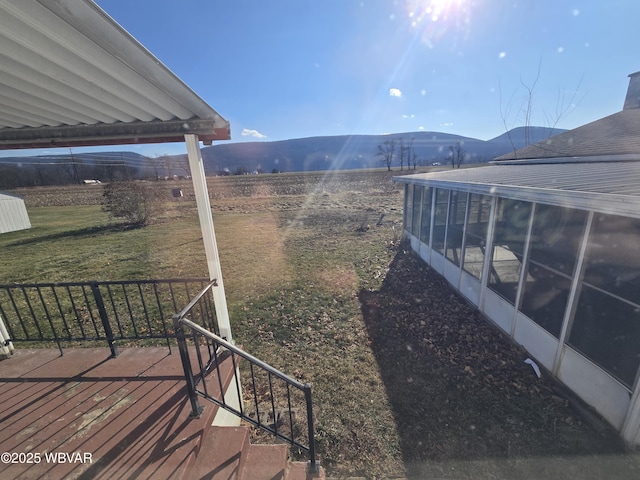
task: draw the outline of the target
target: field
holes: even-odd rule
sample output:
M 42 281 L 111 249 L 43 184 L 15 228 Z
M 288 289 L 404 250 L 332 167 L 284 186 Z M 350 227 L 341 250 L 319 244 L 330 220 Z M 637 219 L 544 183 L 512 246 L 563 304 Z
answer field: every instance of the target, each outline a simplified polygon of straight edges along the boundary
M 528 355 L 498 332 L 401 243 L 402 193 L 388 172 L 347 172 L 328 175 L 321 173 L 209 178 L 211 201 L 234 337 L 247 351 L 300 380 L 313 383 L 318 447 L 321 460 L 331 477 L 400 478 L 639 478 L 640 468 L 634 455 L 626 451 L 610 428 L 569 402 L 561 389 L 544 377 L 539 380 L 524 361 Z M 206 266 L 192 190 L 188 183 L 158 183 L 166 193 L 167 209 L 155 225 L 131 230 L 111 221 L 99 208 L 101 186 L 22 189 L 34 228 L 0 236 L 2 283 L 206 276 Z M 171 188 L 182 188 L 185 197 L 173 200 Z

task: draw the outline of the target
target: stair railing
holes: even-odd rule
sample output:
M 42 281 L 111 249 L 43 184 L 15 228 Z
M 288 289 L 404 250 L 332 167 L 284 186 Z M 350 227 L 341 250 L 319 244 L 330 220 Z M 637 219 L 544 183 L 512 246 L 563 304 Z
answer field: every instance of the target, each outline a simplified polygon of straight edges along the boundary
M 188 318 L 213 286 L 209 285 L 202 291 L 179 313 L 173 316 L 173 324 L 181 357 L 193 417 L 199 417 L 202 411 L 197 397 L 204 398 L 252 425 L 301 450 L 308 453 L 308 473 L 318 473 L 319 467 L 316 456 L 311 385 L 301 383 L 195 323 Z M 230 359 L 234 374 L 231 384 L 225 389 L 221 372 L 221 363 Z M 247 377 L 243 385 L 248 388 L 244 396 L 238 368 L 240 359 L 248 365 Z M 247 409 L 243 404 L 243 398 L 251 405 Z M 212 371 L 217 374 L 208 376 Z

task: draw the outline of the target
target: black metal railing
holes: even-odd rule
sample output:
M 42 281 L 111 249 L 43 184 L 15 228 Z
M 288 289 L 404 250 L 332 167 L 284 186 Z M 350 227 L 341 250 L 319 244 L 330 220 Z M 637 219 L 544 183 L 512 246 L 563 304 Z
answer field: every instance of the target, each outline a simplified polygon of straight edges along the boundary
M 311 385 L 301 383 L 200 326 L 191 320 L 194 311 L 200 310 L 199 304 L 210 287 L 206 287 L 178 314 L 172 318 L 185 375 L 193 416 L 199 416 L 203 410 L 198 401 L 198 396 L 205 398 L 250 424 L 307 453 L 309 458 L 308 471 L 316 474 L 319 468 L 316 456 Z M 234 373 L 230 386 L 225 387 L 223 380 L 222 363 L 230 361 Z M 243 382 L 239 379 L 238 371 L 240 360 L 245 368 L 242 376 Z M 188 341 L 193 343 L 189 349 Z
M 111 350 L 112 356 L 117 356 L 117 342 L 163 340 L 171 351 L 171 339 L 175 338 L 171 317 L 197 293 L 202 291 L 205 287 L 214 285 L 216 281 L 200 278 L 186 279 L 171 279 L 86 282 L 16 284 L 0 285 L 0 313 L 10 338 L 5 341 L 6 346 L 11 342 L 37 342 L 56 343 L 62 355 L 63 344 L 74 342 L 106 341 Z M 198 307 L 192 314 L 195 321 L 210 330 L 216 331 L 215 310 L 211 296 L 205 296 L 200 299 Z

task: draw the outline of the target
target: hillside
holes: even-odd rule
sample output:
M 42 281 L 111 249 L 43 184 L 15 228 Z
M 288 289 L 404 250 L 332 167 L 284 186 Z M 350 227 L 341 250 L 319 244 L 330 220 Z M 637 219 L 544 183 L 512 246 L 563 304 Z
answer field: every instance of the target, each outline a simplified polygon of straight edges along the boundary
M 314 137 L 267 142 L 222 143 L 202 148 L 202 154 L 207 174 L 214 175 L 223 172 L 231 173 L 274 172 L 295 172 L 383 167 L 381 157 L 377 155 L 378 146 L 391 139 L 396 141 L 394 169 L 399 167 L 398 153 L 400 139 L 407 145 L 413 139 L 412 146 L 417 165 L 430 165 L 437 162 L 445 165 L 451 162 L 451 147 L 455 148 L 459 141 L 464 153 L 464 163 L 482 163 L 532 142 L 536 142 L 563 131 L 540 127 L 519 127 L 488 141 L 440 132 L 414 132 L 386 135 L 355 135 Z M 0 157 L 0 190 L 26 186 L 40 186 L 77 183 L 85 179 L 98 179 L 105 182 L 123 178 L 156 178 L 188 175 L 188 163 L 186 155 L 163 156 L 156 158 L 150 158 L 131 152 L 69 153 L 58 155 L 27 157 Z
M 449 154 L 448 145 L 455 145 L 458 141 L 465 145 L 465 150 L 476 159 L 487 154 L 483 141 L 460 136 L 435 132 L 417 132 L 384 136 L 380 135 L 367 135 L 316 137 L 273 142 L 255 142 L 221 145 L 203 148 L 202 152 L 205 165 L 211 171 L 226 169 L 234 171 L 238 168 L 245 168 L 250 171 L 259 169 L 265 172 L 278 171 L 311 171 L 335 169 L 353 169 L 378 167 L 382 166 L 381 159 L 377 156 L 378 146 L 390 139 L 395 139 L 398 143 L 401 137 L 406 146 L 413 137 L 413 151 L 417 154 L 418 162 L 422 165 L 436 161 L 441 161 Z M 396 147 L 396 158 L 399 151 L 399 143 Z M 399 166 L 399 160 L 393 162 Z M 484 161 L 489 160 L 487 156 Z
M 405 147 L 413 138 L 413 150 L 416 154 L 418 165 L 429 165 L 435 162 L 445 164 L 450 162 L 450 147 L 460 143 L 465 153 L 464 163 L 478 163 L 487 162 L 498 156 L 526 145 L 525 131 L 528 131 L 529 143 L 542 140 L 561 131 L 540 127 L 531 127 L 527 129 L 520 127 L 488 141 L 440 132 L 415 132 L 387 135 L 365 135 L 316 137 L 270 142 L 255 142 L 220 144 L 201 149 L 207 171 L 214 172 L 227 170 L 233 173 L 238 170 L 271 172 L 275 170 L 282 171 L 311 171 L 335 169 L 349 169 L 382 167 L 381 157 L 377 156 L 378 146 L 391 139 L 404 141 Z M 399 142 L 396 148 L 396 155 L 399 150 Z M 394 164 L 399 167 L 397 159 Z

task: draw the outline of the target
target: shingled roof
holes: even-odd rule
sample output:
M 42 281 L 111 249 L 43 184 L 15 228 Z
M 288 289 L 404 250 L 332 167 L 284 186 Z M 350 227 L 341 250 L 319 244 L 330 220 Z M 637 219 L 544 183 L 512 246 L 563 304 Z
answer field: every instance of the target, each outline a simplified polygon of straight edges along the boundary
M 556 163 L 562 160 L 571 161 L 640 160 L 640 104 L 638 100 L 640 91 L 640 72 L 629 75 L 630 81 L 623 111 L 619 112 L 579 127 L 554 136 L 542 141 L 505 154 L 494 160 L 501 162 L 508 161 L 543 160 L 547 163 Z

